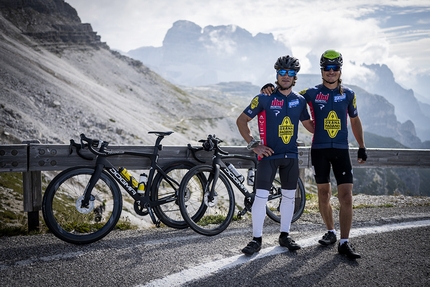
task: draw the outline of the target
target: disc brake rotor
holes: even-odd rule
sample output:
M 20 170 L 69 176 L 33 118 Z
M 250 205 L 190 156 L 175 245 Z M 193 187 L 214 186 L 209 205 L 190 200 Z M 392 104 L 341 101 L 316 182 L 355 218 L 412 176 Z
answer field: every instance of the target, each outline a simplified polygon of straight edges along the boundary
M 217 195 L 216 192 L 211 200 L 209 198 L 210 192 L 206 192 L 204 196 L 204 201 L 205 205 L 209 206 L 207 207 L 212 207 L 216 205 L 218 201 Z
M 81 195 L 77 200 L 75 204 L 76 208 L 78 212 L 83 214 L 87 214 L 93 211 L 94 209 L 94 202 L 95 198 L 92 194 L 90 197 L 90 200 L 87 207 L 83 207 L 82 204 L 83 199 L 84 201 L 84 195 Z

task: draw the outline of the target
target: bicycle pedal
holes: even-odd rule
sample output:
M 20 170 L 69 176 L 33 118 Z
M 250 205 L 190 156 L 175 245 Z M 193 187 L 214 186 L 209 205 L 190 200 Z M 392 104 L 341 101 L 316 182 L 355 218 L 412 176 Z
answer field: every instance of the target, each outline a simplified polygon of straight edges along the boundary
M 245 208 L 243 209 L 236 214 L 238 215 L 236 216 L 241 217 L 247 213 L 247 209 Z

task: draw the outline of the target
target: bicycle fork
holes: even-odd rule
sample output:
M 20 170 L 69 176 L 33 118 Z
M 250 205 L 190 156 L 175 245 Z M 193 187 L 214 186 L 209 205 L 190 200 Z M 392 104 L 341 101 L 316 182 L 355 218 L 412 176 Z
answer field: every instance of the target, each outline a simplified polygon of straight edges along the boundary
M 214 164 L 214 172 L 212 180 L 208 180 L 208 185 L 206 189 L 207 190 L 204 195 L 204 201 L 206 205 L 210 207 L 215 205 L 217 203 L 215 202 L 217 194 L 215 190 L 216 185 L 219 177 L 220 171 L 220 165 L 218 164 Z
M 87 214 L 93 211 L 95 214 L 95 221 L 97 222 L 101 220 L 104 209 L 103 206 L 94 207 L 95 197 L 91 193 L 96 184 L 100 177 L 103 169 L 103 165 L 97 164 L 95 170 L 86 186 L 82 196 L 79 197 L 76 202 L 76 208 L 80 213 Z

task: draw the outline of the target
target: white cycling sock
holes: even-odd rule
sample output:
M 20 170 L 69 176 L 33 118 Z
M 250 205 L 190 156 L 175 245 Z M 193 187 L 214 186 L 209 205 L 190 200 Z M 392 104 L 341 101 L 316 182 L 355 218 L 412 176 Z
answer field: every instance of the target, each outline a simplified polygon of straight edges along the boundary
M 258 189 L 256 190 L 256 194 L 252 207 L 252 216 L 253 236 L 256 237 L 262 237 L 264 220 L 266 215 L 266 205 L 269 193 L 269 190 Z
M 280 232 L 285 232 L 289 233 L 292 219 L 294 211 L 295 195 L 296 190 L 291 190 L 281 189 L 282 197 L 280 208 L 281 217 L 280 226 Z

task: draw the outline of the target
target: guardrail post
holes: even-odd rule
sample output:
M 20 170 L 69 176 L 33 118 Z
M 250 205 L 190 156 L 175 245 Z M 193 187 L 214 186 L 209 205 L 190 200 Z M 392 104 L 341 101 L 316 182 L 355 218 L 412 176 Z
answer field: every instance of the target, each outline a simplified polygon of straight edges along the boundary
M 24 212 L 28 212 L 28 231 L 40 231 L 39 218 L 39 210 L 41 210 L 42 204 L 42 188 L 41 171 L 29 171 L 29 168 L 27 168 L 27 172 L 23 172 L 23 185 L 24 207 Z M 23 143 L 28 145 L 27 148 L 27 153 L 29 156 L 29 149 L 31 143 L 41 143 L 37 140 L 33 140 L 31 141 L 23 141 Z M 28 164 L 30 161 L 28 158 Z

